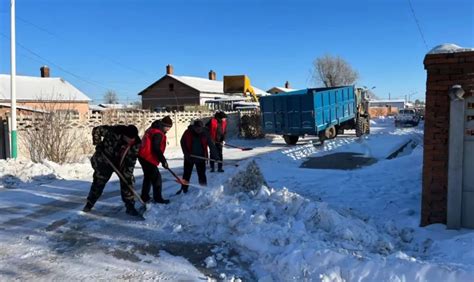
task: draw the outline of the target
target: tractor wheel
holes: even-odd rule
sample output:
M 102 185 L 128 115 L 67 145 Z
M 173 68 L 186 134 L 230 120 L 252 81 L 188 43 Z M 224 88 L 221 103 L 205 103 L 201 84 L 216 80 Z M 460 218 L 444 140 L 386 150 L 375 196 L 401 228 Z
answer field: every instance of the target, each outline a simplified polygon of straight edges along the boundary
M 361 117 L 358 117 L 356 120 L 355 130 L 356 132 L 356 136 L 358 137 L 362 136 L 365 132 L 364 126 L 365 122 L 365 118 Z
M 365 125 L 364 134 L 368 134 L 366 135 L 370 134 L 370 119 L 366 118 L 365 121 Z
M 286 144 L 290 145 L 294 145 L 298 142 L 299 136 L 285 135 L 283 135 L 283 137 L 285 141 Z

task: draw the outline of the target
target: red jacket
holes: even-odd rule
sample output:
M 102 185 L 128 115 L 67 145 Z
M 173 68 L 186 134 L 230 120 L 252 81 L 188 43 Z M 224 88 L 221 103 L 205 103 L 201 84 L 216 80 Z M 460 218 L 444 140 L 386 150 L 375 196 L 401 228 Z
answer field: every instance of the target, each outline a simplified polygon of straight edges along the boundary
M 156 134 L 160 134 L 161 136 L 160 150 L 163 154 L 165 152 L 166 144 L 166 136 L 160 129 L 154 128 L 150 128 L 145 132 L 139 152 L 139 156 L 154 165 L 158 166 L 160 162 L 158 158 L 154 152 L 153 153 L 152 142 L 153 136 Z
M 218 122 L 216 118 L 212 118 L 210 121 L 210 134 L 211 138 L 215 143 L 217 140 L 217 132 Z M 227 121 L 223 119 L 221 122 L 221 131 L 223 136 L 225 136 L 227 127 Z

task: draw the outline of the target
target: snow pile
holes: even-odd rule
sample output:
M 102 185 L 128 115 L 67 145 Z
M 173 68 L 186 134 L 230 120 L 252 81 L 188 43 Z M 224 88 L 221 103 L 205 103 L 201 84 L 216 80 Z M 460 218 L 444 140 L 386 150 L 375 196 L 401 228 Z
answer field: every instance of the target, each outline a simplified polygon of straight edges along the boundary
M 250 161 L 247 165 L 243 165 L 244 168 L 239 171 L 224 185 L 226 193 L 233 194 L 239 192 L 246 192 L 255 191 L 259 189 L 262 185 L 266 184 L 263 176 L 258 166 L 255 161 Z
M 57 179 L 82 179 L 91 176 L 93 171 L 89 162 L 85 158 L 82 163 L 64 164 L 61 165 L 47 160 L 42 163 L 36 163 L 26 160 L 21 160 L 9 159 L 7 160 L 0 160 L 0 187 L 13 187 L 21 185 L 23 183 L 29 183 L 35 181 L 47 181 Z
M 414 280 L 420 278 L 417 270 L 424 265 L 400 249 L 413 240 L 412 230 L 398 230 L 392 222 L 380 227 L 348 211 L 340 212 L 321 202 L 314 202 L 286 189 L 277 190 L 262 186 L 257 190 L 239 192 L 229 195 L 223 185 L 215 188 L 190 192 L 192 200 L 171 203 L 169 208 L 151 209 L 145 224 L 149 227 L 159 230 L 180 233 L 205 241 L 229 243 L 250 257 L 252 271 L 261 279 L 292 280 L 311 280 L 340 278 L 350 280 L 365 276 L 372 280 Z M 448 278 L 442 270 L 437 271 L 438 266 L 427 265 L 421 279 Z M 206 260 L 206 267 L 214 267 L 216 262 L 213 256 Z M 343 270 L 335 265 L 344 266 Z

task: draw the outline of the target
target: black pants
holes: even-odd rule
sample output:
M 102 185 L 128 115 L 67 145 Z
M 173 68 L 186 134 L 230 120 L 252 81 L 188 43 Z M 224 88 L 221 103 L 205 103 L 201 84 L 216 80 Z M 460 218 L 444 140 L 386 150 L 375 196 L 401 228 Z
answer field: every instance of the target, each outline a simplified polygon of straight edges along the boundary
M 108 182 L 114 172 L 113 168 L 109 164 L 103 163 L 99 163 L 94 167 L 93 182 L 89 194 L 86 200 L 93 206 L 102 194 L 107 182 Z M 134 205 L 134 197 L 133 193 L 127 185 L 131 185 L 133 188 L 134 182 L 134 176 L 122 171 L 122 173 L 126 179 L 127 183 L 120 180 L 120 187 L 122 200 L 127 207 Z
M 206 172 L 206 163 L 203 161 L 189 161 L 185 160 L 184 162 L 184 166 L 183 179 L 187 181 L 189 181 L 191 178 L 192 171 L 195 164 L 198 175 L 199 183 L 201 185 L 207 185 L 207 180 L 205 170 Z M 185 193 L 188 189 L 188 185 L 182 185 L 182 188 Z
M 221 170 L 223 166 L 223 162 L 222 164 L 223 158 L 223 144 L 221 143 L 215 143 L 215 145 L 217 149 L 217 153 L 218 153 L 216 161 L 217 160 L 222 161 L 218 163 L 218 169 Z M 215 166 L 214 163 L 215 163 L 214 161 L 210 161 L 210 167 L 213 171 Z
M 162 194 L 162 180 L 160 172 L 159 173 L 158 167 L 141 158 L 138 158 L 143 170 L 144 175 L 141 194 L 141 197 L 144 202 L 148 202 L 150 199 L 150 187 L 153 186 L 153 197 L 154 201 L 163 201 Z

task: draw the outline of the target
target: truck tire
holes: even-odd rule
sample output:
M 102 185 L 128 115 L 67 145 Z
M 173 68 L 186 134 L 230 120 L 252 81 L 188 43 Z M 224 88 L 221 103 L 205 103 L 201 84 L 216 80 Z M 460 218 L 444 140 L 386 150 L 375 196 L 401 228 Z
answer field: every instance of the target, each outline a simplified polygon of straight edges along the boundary
M 337 135 L 341 135 L 344 134 L 344 129 L 340 128 L 338 128 L 337 131 Z
M 335 127 L 333 126 L 328 127 L 325 131 L 326 140 L 327 139 L 334 139 L 337 135 L 337 131 Z
M 290 145 L 294 145 L 298 142 L 299 136 L 285 135 L 283 135 L 283 137 L 285 141 L 286 144 Z

